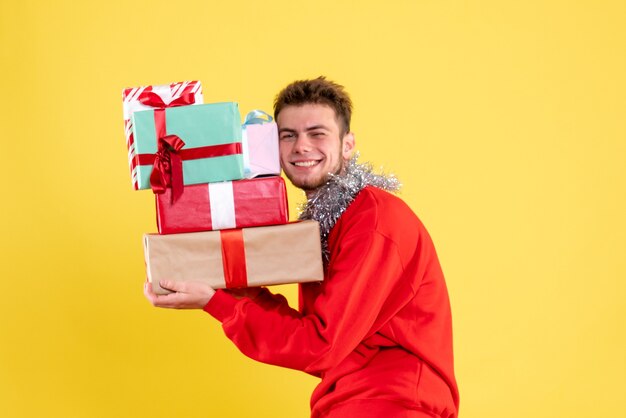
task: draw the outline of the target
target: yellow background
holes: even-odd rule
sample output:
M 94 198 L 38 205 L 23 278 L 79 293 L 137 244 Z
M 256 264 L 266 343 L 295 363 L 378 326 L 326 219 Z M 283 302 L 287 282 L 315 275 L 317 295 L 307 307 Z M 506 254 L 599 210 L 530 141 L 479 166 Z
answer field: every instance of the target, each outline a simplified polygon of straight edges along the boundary
M 402 195 L 427 225 L 436 243 L 449 286 L 454 316 L 456 366 L 463 418 L 626 416 L 626 307 L 626 104 L 626 4 L 622 1 L 294 1 L 133 1 L 83 2 L 63 1 L 3 1 L 0 5 L 0 68 L 1 178 L 0 417 L 307 417 L 309 395 L 317 380 L 299 372 L 258 364 L 244 357 L 223 335 L 219 324 L 204 313 L 153 309 L 141 294 L 145 275 L 140 236 L 156 229 L 152 194 L 131 189 L 123 130 L 121 92 L 124 87 L 200 78 L 207 102 L 237 100 L 243 113 L 254 108 L 270 109 L 275 92 L 292 80 L 324 74 L 348 87 L 356 104 L 353 126 L 363 158 L 398 174 L 404 184 Z M 290 188 L 292 216 L 303 196 Z M 295 301 L 294 287 L 283 289 Z

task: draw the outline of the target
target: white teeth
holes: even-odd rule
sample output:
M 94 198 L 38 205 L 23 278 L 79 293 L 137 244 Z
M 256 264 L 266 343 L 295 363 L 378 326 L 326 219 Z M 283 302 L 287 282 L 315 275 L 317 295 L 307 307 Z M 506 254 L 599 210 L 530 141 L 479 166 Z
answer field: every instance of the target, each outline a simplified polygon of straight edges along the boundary
M 310 167 L 318 163 L 316 162 L 318 161 L 308 161 L 304 162 L 294 162 L 294 165 L 301 167 Z

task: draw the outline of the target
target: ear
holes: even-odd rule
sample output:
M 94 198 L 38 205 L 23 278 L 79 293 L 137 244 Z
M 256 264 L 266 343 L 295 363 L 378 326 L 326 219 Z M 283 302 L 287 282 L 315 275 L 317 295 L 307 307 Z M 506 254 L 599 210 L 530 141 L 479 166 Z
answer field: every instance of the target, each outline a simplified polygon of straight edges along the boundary
M 342 152 L 342 156 L 344 160 L 349 160 L 351 157 L 354 150 L 355 144 L 355 137 L 353 132 L 349 132 L 344 135 L 343 139 Z

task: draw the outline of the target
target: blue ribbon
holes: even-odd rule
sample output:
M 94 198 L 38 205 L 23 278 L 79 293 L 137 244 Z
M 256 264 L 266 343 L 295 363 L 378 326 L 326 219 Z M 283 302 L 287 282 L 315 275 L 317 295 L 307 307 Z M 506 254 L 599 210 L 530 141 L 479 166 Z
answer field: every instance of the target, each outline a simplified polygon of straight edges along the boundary
M 273 120 L 272 116 L 265 112 L 261 110 L 252 110 L 246 115 L 245 120 L 243 124 L 244 126 L 254 124 L 260 124 L 272 122 Z

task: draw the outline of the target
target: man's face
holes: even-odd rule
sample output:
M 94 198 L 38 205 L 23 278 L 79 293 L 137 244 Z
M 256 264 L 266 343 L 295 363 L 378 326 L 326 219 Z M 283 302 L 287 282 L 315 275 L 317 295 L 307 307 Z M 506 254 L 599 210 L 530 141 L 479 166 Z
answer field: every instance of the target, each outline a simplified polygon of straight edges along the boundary
M 341 137 L 341 129 L 334 110 L 329 106 L 321 104 L 306 104 L 299 106 L 287 106 L 280 111 L 277 120 L 279 132 L 279 145 L 281 165 L 286 175 L 293 184 L 308 193 L 314 191 L 327 181 L 329 173 L 337 174 L 342 171 L 345 161 L 350 158 L 354 145 L 354 137 L 352 133 L 347 133 Z

